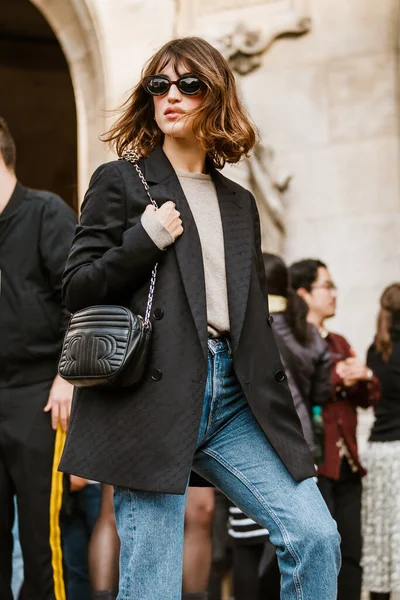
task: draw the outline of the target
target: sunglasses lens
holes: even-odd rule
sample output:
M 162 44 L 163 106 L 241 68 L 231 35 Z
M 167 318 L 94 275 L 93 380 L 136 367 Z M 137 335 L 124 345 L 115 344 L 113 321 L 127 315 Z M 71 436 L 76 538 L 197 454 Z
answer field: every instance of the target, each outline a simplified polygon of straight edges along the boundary
M 201 81 L 197 77 L 193 76 L 182 77 L 179 81 L 179 88 L 182 93 L 188 95 L 193 95 L 198 93 L 202 89 L 203 85 Z
M 168 91 L 170 84 L 168 79 L 160 76 L 155 77 L 146 78 L 144 88 L 145 86 L 146 91 L 152 95 L 163 95 Z

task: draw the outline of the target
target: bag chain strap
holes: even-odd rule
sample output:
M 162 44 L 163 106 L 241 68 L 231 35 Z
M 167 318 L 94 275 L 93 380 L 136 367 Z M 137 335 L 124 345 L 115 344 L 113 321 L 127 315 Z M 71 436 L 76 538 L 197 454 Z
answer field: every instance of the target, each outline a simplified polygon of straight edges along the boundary
M 150 194 L 149 187 L 147 182 L 137 162 L 139 158 L 138 154 L 133 150 L 125 150 L 122 154 L 121 160 L 125 160 L 132 163 L 136 170 L 140 179 L 153 206 L 157 209 L 159 208 L 157 204 Z M 144 320 L 144 325 L 148 328 L 150 321 L 150 316 L 152 307 L 155 288 L 155 284 L 157 275 L 157 271 L 158 263 L 156 263 L 152 271 L 149 291 L 145 315 Z

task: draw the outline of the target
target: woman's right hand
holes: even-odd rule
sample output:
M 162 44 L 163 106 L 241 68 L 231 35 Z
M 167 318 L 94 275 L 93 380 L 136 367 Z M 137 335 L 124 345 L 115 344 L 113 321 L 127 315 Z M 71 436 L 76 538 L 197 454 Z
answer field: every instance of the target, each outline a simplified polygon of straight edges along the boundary
M 151 204 L 147 205 L 145 212 L 150 214 L 161 223 L 166 230 L 171 234 L 175 241 L 183 232 L 182 222 L 180 218 L 180 213 L 176 209 L 176 205 L 171 201 L 166 201 L 158 210 Z

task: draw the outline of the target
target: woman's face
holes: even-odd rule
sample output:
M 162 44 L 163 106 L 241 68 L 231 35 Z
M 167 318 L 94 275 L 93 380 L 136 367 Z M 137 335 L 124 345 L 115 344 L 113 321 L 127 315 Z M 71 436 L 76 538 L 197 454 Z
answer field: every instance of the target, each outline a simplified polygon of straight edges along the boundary
M 193 135 L 192 127 L 193 117 L 189 113 L 198 107 L 203 102 L 203 92 L 192 96 L 185 95 L 181 93 L 176 85 L 172 85 L 165 95 L 153 97 L 155 113 L 155 119 L 158 126 L 164 134 L 164 135 L 182 139 L 190 139 Z M 174 68 L 168 64 L 159 74 L 166 75 L 171 81 L 175 81 L 187 72 L 183 68 L 180 74 L 176 72 Z

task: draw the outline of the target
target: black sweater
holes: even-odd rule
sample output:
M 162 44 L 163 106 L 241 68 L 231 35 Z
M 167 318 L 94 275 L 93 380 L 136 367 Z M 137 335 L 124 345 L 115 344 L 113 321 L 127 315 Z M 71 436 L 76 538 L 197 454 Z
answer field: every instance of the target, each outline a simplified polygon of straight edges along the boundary
M 61 283 L 63 271 L 75 230 L 76 218 L 72 210 L 57 196 L 49 192 L 27 189 L 18 183 L 5 209 L 0 216 L 0 387 L 15 387 L 53 379 L 57 372 L 57 363 L 64 332 L 70 316 L 61 303 Z
M 382 357 L 377 351 L 373 344 L 368 351 L 367 363 L 379 380 L 381 388 L 381 392 L 380 399 L 375 407 L 375 415 L 376 419 L 371 432 L 370 441 L 375 442 L 396 441 L 400 441 L 400 321 L 396 321 L 391 332 L 393 347 L 392 354 L 388 362 L 385 362 Z

